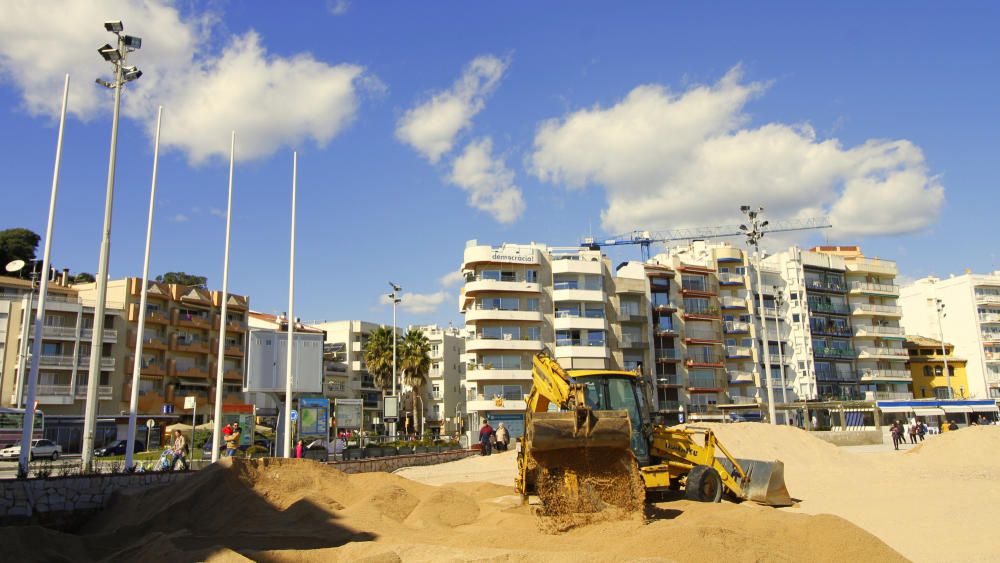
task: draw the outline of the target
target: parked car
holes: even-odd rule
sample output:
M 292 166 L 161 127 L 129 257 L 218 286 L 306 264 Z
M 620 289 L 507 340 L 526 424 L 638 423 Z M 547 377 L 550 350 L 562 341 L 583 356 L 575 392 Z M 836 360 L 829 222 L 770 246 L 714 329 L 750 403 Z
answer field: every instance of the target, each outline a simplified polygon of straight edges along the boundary
M 94 455 L 98 457 L 125 455 L 127 446 L 127 440 L 115 440 L 115 441 L 94 450 Z M 144 442 L 139 441 L 135 441 L 135 453 L 143 452 L 146 450 Z
M 29 456 L 29 460 L 43 458 L 47 458 L 56 461 L 62 452 L 62 446 L 45 439 L 36 439 L 31 442 L 31 447 Z M 0 459 L 19 459 L 21 451 L 21 443 L 19 441 L 12 445 L 0 450 Z

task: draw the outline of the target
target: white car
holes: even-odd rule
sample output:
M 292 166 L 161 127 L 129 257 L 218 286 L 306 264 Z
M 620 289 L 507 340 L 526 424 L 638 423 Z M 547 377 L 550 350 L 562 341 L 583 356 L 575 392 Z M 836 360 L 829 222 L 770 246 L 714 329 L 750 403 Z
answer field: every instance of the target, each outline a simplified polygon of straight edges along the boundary
M 37 439 L 32 441 L 29 461 L 35 459 L 46 458 L 56 461 L 62 452 L 62 447 L 46 439 Z M 0 459 L 19 459 L 21 450 L 21 445 L 19 441 L 12 445 L 0 450 Z

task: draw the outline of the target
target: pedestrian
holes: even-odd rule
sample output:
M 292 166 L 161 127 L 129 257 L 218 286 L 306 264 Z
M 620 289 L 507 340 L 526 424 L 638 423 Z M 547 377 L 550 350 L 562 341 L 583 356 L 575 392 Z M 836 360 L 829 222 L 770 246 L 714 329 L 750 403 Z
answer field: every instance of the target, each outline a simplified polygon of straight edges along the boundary
M 916 420 L 909 426 L 908 431 L 911 444 L 917 444 L 917 433 L 918 433 Z
M 498 451 L 507 451 L 509 442 L 509 433 L 503 422 L 500 422 L 497 429 L 496 434 L 496 442 Z
M 948 430 L 950 431 L 954 431 L 958 429 L 957 425 L 954 421 L 950 421 L 948 424 Z
M 240 436 L 241 435 L 239 423 L 235 421 L 231 425 L 232 431 L 229 436 L 225 437 L 226 443 L 226 455 L 229 457 L 234 457 L 238 451 Z
M 188 446 L 185 438 L 181 431 L 175 429 L 174 432 L 173 452 L 174 458 L 171 464 L 171 471 L 175 469 L 178 461 L 182 464 L 184 470 L 189 470 L 189 464 L 187 460 Z
M 484 455 L 487 456 L 491 454 L 492 445 L 491 440 L 494 436 L 494 430 L 488 423 L 486 419 L 483 419 L 480 431 L 479 438 L 481 445 L 481 450 L 480 455 Z
M 902 429 L 900 424 L 898 420 L 895 420 L 891 426 L 890 431 L 892 438 L 895 450 L 899 450 L 899 445 L 902 440 Z
M 303 458 L 304 450 L 304 442 L 301 438 L 297 442 L 295 450 L 295 457 L 300 459 Z
M 924 441 L 925 436 L 928 430 L 926 423 L 921 421 L 922 422 L 918 422 L 918 436 L 920 441 Z

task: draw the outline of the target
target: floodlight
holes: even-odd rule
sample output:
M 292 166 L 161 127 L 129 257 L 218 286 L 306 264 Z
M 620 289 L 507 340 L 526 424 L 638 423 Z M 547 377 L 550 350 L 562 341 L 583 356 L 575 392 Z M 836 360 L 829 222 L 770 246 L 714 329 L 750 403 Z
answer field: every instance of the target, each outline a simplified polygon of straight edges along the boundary
M 141 38 L 136 36 L 124 35 L 122 38 L 124 44 L 128 47 L 134 49 L 141 49 Z
M 747 212 L 750 210 L 750 206 L 746 205 L 742 205 L 739 209 L 743 212 Z
M 123 29 L 123 24 L 119 19 L 114 21 L 106 21 L 104 24 L 105 29 L 110 32 L 116 33 L 120 33 Z
M 111 89 L 115 88 L 113 84 L 107 81 L 100 78 L 96 78 L 96 83 L 110 89 Z
M 401 291 L 401 287 L 394 283 L 395 282 L 388 281 L 389 285 L 394 289 L 392 290 L 397 291 L 395 292 Z
M 99 54 L 106 60 L 113 63 L 121 59 L 121 55 L 117 49 L 113 47 L 109 44 L 106 44 L 98 49 Z
M 739 229 L 742 231 L 747 231 L 748 229 L 746 225 L 741 224 L 740 226 L 739 224 Z
M 760 226 L 761 228 L 766 227 L 769 223 L 770 222 L 765 220 Z
M 134 66 L 129 67 L 125 67 L 123 70 L 123 78 L 126 82 L 135 80 L 142 76 L 143 72 Z

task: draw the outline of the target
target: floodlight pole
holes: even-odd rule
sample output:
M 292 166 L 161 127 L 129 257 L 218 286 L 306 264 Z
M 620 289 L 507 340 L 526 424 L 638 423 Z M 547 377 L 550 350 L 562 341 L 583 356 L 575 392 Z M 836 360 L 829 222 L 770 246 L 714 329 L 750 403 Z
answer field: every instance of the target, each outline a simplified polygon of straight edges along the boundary
M 136 435 L 138 400 L 142 362 L 148 289 L 148 283 L 149 263 L 158 167 L 158 154 L 163 107 L 159 106 L 158 111 L 154 147 L 153 167 L 148 215 L 140 300 L 135 349 L 135 357 L 133 363 L 132 381 L 130 391 L 130 402 L 126 450 L 125 469 L 130 472 L 133 468 Z
M 229 261 L 230 247 L 231 219 L 235 148 L 235 130 L 231 135 L 231 153 L 229 173 L 227 205 L 224 263 L 222 294 L 222 300 L 220 312 L 220 333 L 217 365 L 212 446 L 212 463 L 218 461 L 219 455 L 219 448 L 222 437 L 222 412 L 224 369 L 225 330 L 227 319 Z
M 396 306 L 401 300 L 398 293 L 402 288 L 391 282 L 389 282 L 393 289 L 393 292 L 389 296 L 392 301 L 393 320 L 392 323 L 392 395 L 397 398 L 397 422 L 391 422 L 391 433 L 394 438 L 397 432 L 398 416 L 398 410 L 399 398 L 397 394 L 397 350 L 396 321 Z
M 295 353 L 294 342 L 294 328 L 295 324 L 294 309 L 295 240 L 297 180 L 297 152 L 293 152 L 293 164 L 291 216 L 290 255 L 289 280 L 289 297 L 287 335 L 285 403 L 284 418 L 285 431 L 283 437 L 283 457 L 288 458 L 292 457 L 291 436 L 292 432 L 291 423 L 291 412 L 293 395 L 294 357 Z
M 35 401 L 39 366 L 48 283 L 48 273 L 50 265 L 51 245 L 58 188 L 64 129 L 66 116 L 70 76 L 65 74 L 64 90 L 51 191 L 50 202 L 43 255 L 42 268 L 44 275 L 39 291 L 39 298 L 36 313 L 29 373 L 19 460 L 20 473 L 27 476 L 34 425 Z M 23 314 L 23 320 L 27 321 L 30 308 Z
M 943 328 L 942 317 L 946 315 L 943 312 L 946 306 L 940 298 L 935 300 L 939 333 L 939 337 L 941 341 L 942 357 L 945 375 L 946 376 L 947 394 L 949 399 L 954 398 L 954 394 L 951 385 L 951 378 L 947 360 L 947 354 L 943 332 Z
M 749 225 L 740 225 L 740 229 L 744 231 L 747 238 L 747 244 L 755 250 L 755 265 L 760 312 L 759 317 L 761 321 L 762 332 L 761 336 L 766 374 L 765 379 L 768 402 L 768 415 L 770 424 L 776 424 L 776 411 L 774 403 L 774 394 L 771 373 L 771 366 L 769 348 L 769 342 L 766 330 L 767 319 L 765 311 L 761 267 L 761 257 L 759 247 L 759 240 L 763 236 L 767 221 L 760 222 L 760 215 L 763 211 L 763 208 L 752 209 L 748 206 L 742 206 L 741 211 L 746 215 Z
M 97 407 L 97 400 L 103 344 L 103 331 L 107 289 L 116 159 L 121 93 L 124 86 L 123 72 L 128 52 L 123 35 L 117 32 L 119 60 L 113 62 L 115 69 L 115 81 L 111 86 L 114 90 L 113 120 L 107 181 L 102 238 L 96 284 L 96 299 L 93 321 L 82 444 L 81 461 L 84 471 L 90 471 L 94 448 Z

